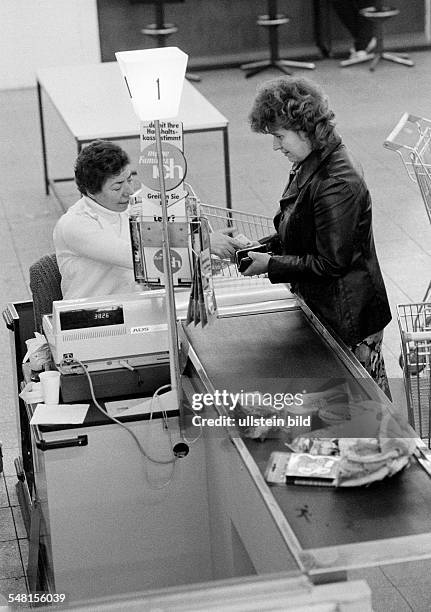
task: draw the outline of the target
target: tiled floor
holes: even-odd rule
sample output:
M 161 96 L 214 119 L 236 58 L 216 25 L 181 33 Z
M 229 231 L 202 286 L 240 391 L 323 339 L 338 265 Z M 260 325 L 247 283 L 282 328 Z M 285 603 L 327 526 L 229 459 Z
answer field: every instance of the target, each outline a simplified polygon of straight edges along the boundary
M 341 70 L 335 60 L 318 61 L 317 71 L 305 74 L 321 84 L 327 92 L 337 116 L 339 130 L 354 155 L 362 162 L 374 204 L 374 227 L 377 246 L 394 316 L 385 336 L 385 359 L 397 402 L 403 403 L 401 372 L 398 364 L 399 338 L 395 315 L 396 303 L 420 300 L 431 277 L 431 230 L 418 189 L 408 178 L 399 158 L 382 147 L 382 143 L 405 110 L 424 116 L 431 116 L 431 53 L 422 52 L 412 54 L 417 66 L 411 69 L 385 63 L 372 74 L 366 65 Z M 35 89 L 0 92 L 0 300 L 2 307 L 9 301 L 29 299 L 28 267 L 37 258 L 52 250 L 51 232 L 61 210 L 53 197 L 44 195 L 36 97 Z M 273 214 L 287 175 L 286 160 L 273 152 L 270 138 L 250 133 L 247 123 L 247 116 L 257 83 L 277 75 L 271 72 L 246 80 L 239 70 L 203 72 L 203 81 L 196 87 L 229 119 L 230 128 L 233 204 L 235 208 L 266 214 Z M 0 326 L 0 363 L 4 390 L 0 399 L 0 439 L 3 443 L 5 472 L 0 481 L 0 593 L 19 592 L 26 588 L 24 574 L 27 552 L 25 534 L 17 509 L 13 460 L 18 451 L 15 430 L 14 398 L 7 329 Z M 376 612 L 431 611 L 431 590 L 428 585 L 431 572 L 431 562 L 421 562 L 351 572 L 353 577 L 364 576 L 373 590 L 373 604 Z M 185 148 L 189 171 L 188 180 L 203 200 L 213 204 L 224 204 L 224 187 L 221 149 L 222 143 L 215 134 L 185 136 Z M 74 143 L 57 117 L 50 111 L 47 122 L 51 169 L 53 176 L 70 176 L 75 151 Z M 61 188 L 67 201 L 71 203 L 78 197 L 73 185 L 64 184 Z M 125 142 L 125 147 L 136 157 L 135 146 Z
M 8 594 L 27 593 L 26 568 L 28 553 L 28 542 L 15 491 L 15 477 L 1 474 L 0 479 L 0 593 L 7 597 Z M 10 455 L 9 449 L 5 449 L 5 454 Z

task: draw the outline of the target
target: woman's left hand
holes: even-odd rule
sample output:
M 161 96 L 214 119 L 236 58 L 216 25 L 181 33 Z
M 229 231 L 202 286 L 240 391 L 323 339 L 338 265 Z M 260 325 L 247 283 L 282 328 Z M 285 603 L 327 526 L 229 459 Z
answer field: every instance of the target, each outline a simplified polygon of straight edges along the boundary
M 267 273 L 269 261 L 271 257 L 269 254 L 250 251 L 247 255 L 253 260 L 252 262 L 243 273 L 244 276 L 250 276 L 263 274 Z

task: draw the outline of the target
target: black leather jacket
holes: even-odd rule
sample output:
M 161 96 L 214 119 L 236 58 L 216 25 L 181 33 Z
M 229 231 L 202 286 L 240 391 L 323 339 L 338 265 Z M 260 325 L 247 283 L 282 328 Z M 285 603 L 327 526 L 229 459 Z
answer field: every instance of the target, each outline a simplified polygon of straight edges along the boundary
M 353 346 L 375 332 L 382 330 L 392 320 L 385 287 L 376 254 L 372 230 L 371 198 L 361 172 L 337 136 L 325 149 L 312 152 L 301 164 L 283 193 L 279 211 L 273 220 L 277 234 L 265 240 L 274 254 L 269 261 L 268 276 L 272 283 L 288 282 L 323 323 L 335 332 L 348 346 Z

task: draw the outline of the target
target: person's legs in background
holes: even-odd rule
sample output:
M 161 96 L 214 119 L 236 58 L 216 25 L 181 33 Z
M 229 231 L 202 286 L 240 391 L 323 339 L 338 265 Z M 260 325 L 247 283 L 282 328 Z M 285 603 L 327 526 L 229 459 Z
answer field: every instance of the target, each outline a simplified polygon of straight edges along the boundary
M 357 5 L 358 25 L 358 30 L 357 37 L 354 42 L 356 51 L 364 50 L 368 53 L 374 49 L 376 45 L 376 40 L 374 37 L 374 28 L 371 20 L 367 19 L 360 14 L 360 10 L 370 6 L 370 0 L 359 0 L 356 2 L 351 3 Z
M 371 21 L 361 16 L 359 10 L 370 5 L 370 0 L 332 0 L 333 7 L 340 20 L 352 36 L 354 47 L 351 51 L 351 59 L 357 54 L 371 53 L 376 44 L 376 41 L 373 35 L 373 26 Z
M 366 338 L 351 348 L 352 351 L 361 364 L 370 375 L 375 382 L 385 393 L 390 400 L 392 399 L 386 372 L 382 351 L 383 331 L 380 331 Z

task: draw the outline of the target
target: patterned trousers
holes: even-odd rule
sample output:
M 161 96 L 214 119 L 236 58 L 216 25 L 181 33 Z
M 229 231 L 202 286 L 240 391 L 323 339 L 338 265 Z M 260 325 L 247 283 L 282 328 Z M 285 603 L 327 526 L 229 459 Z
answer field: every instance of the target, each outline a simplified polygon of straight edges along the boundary
M 383 357 L 382 350 L 383 330 L 366 338 L 354 346 L 350 347 L 352 351 L 361 364 L 370 375 L 376 383 L 384 392 L 389 399 L 392 400 Z

